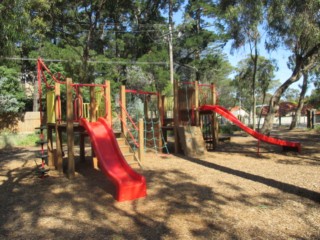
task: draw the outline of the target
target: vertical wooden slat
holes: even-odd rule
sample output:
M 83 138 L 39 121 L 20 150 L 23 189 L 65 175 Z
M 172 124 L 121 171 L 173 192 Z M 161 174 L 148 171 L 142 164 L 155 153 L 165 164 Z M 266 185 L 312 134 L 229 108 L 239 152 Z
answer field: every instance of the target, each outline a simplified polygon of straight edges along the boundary
M 81 162 L 85 162 L 85 137 L 84 133 L 80 133 L 80 160 Z
M 53 136 L 52 131 L 53 133 L 53 129 L 52 125 L 47 124 L 47 148 L 48 160 L 48 164 L 49 168 L 53 168 L 54 166 L 54 162 L 53 145 Z
M 179 111 L 178 113 L 179 107 L 178 102 L 179 98 L 178 93 L 178 82 L 176 79 L 174 82 L 174 152 L 177 154 L 179 152 L 180 146 L 178 133 L 179 119 Z
M 144 128 L 143 119 L 139 119 L 138 125 L 139 131 L 139 135 L 138 139 L 139 143 L 139 151 L 138 153 L 140 162 L 144 161 Z
M 93 122 L 97 120 L 96 117 L 96 104 L 97 106 L 95 95 L 95 87 L 90 87 L 90 122 Z
M 161 134 L 162 131 L 161 126 L 162 128 L 163 111 L 163 105 L 162 98 L 159 92 L 157 96 L 158 105 L 157 108 L 158 106 L 159 117 L 158 121 L 158 125 L 157 128 L 158 126 L 157 137 L 158 147 L 159 151 L 163 152 L 162 151 L 162 146 L 163 146 Z
M 198 81 L 195 81 L 195 97 L 194 99 L 195 103 L 194 101 L 195 113 L 195 126 L 199 126 L 199 113 L 198 109 L 199 105 L 199 86 Z
M 56 168 L 60 174 L 63 172 L 63 167 L 62 148 L 62 144 L 61 140 L 62 140 L 61 132 L 59 129 L 59 124 L 61 124 L 61 119 L 58 119 L 61 117 L 62 113 L 61 107 L 61 103 L 59 100 L 61 97 L 60 83 L 55 83 L 55 97 L 56 95 L 55 103 L 55 107 L 56 121 L 55 125 L 56 141 L 56 147 L 57 151 L 56 160 Z
M 217 118 L 217 114 L 215 113 L 216 112 L 212 113 L 212 132 L 213 140 L 212 145 L 213 143 L 213 149 L 215 149 L 219 141 L 219 127 Z M 214 84 L 211 85 L 212 93 L 212 105 L 216 105 L 216 89 Z
M 72 80 L 71 78 L 67 78 L 67 110 L 67 136 L 68 156 L 68 163 L 67 174 L 68 178 L 72 178 L 75 177 L 75 171 L 74 152 L 74 137 L 73 118 L 73 112 L 72 93 Z
M 126 94 L 125 87 L 126 86 L 122 85 L 120 90 L 120 94 L 121 108 L 121 117 L 122 121 L 121 122 L 121 130 L 125 137 L 126 135 L 127 137 L 127 127 L 126 125 L 127 121 L 127 117 L 125 112 L 126 106 Z
M 107 81 L 106 79 L 105 83 L 105 87 L 106 85 L 104 92 L 105 90 L 105 103 L 106 109 L 107 121 L 110 125 L 111 127 L 112 125 L 112 119 L 111 102 L 111 88 L 110 81 Z

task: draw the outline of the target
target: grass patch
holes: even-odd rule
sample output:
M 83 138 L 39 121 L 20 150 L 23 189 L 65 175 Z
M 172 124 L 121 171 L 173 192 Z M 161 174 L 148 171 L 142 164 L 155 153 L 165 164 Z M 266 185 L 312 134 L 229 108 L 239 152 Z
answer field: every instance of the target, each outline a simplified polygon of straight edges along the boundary
M 8 148 L 19 147 L 36 146 L 35 142 L 38 140 L 39 140 L 39 135 L 34 133 L 26 134 L 6 133 L 4 133 L 0 135 L 0 148 Z

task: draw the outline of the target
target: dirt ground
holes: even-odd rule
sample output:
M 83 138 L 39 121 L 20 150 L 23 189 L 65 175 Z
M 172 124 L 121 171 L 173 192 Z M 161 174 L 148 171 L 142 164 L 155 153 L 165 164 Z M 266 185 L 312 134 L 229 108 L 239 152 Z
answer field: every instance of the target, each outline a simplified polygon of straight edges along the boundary
M 21 148 L 9 150 L 0 150 L 0 239 L 320 239 L 320 134 L 305 130 L 296 130 L 292 132 L 278 131 L 272 135 L 285 139 L 302 141 L 302 153 L 282 152 L 280 147 L 264 144 L 260 145 L 260 157 L 257 153 L 257 141 L 249 136 L 238 135 L 231 138 L 231 142 L 222 143 L 215 152 L 208 153 L 206 157 L 199 159 L 189 159 L 182 156 L 164 156 L 147 155 L 143 169 L 138 169 L 147 179 L 148 197 L 129 202 L 116 202 L 112 196 L 114 189 L 101 172 L 91 169 L 89 156 L 86 163 L 78 164 L 76 178 L 70 180 L 54 171 L 50 171 L 48 178 L 40 179 L 35 174 L 35 160 L 39 162 L 34 156 L 35 148 Z

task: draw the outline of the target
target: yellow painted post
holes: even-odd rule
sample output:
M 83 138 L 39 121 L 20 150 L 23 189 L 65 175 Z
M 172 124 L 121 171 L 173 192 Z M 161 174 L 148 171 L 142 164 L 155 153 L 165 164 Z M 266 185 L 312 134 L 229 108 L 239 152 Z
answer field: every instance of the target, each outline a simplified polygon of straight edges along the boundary
M 55 117 L 55 90 L 49 90 L 46 95 L 46 108 L 47 114 L 47 123 L 55 123 L 56 118 Z
M 67 134 L 68 157 L 68 163 L 67 174 L 68 178 L 74 178 L 75 176 L 75 171 L 74 152 L 74 137 L 73 118 L 73 110 L 72 91 L 72 80 L 71 78 L 67 78 L 66 83 L 67 81 L 67 110 L 67 124 L 66 128 Z
M 55 83 L 55 96 L 54 107 L 56 122 L 60 121 L 62 120 L 58 118 L 61 117 L 61 102 L 59 101 L 61 92 L 60 89 L 60 85 L 59 83 Z
M 144 161 L 144 128 L 143 119 L 140 118 L 138 123 L 139 133 L 138 142 L 139 140 L 139 148 L 138 153 L 140 162 Z
M 120 95 L 121 109 L 121 120 L 122 118 L 121 125 L 121 129 L 124 136 L 127 136 L 127 125 L 126 127 L 127 120 L 126 111 L 125 113 L 126 105 L 126 94 L 125 87 L 126 86 L 122 85 L 120 91 Z

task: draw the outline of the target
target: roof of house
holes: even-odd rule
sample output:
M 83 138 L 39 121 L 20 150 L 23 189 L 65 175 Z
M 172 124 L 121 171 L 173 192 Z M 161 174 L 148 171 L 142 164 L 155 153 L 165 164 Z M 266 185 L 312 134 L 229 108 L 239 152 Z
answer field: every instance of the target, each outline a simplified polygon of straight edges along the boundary
M 279 105 L 279 109 L 275 115 L 276 116 L 285 116 L 295 111 L 297 107 L 297 104 L 289 102 L 281 102 Z M 313 109 L 314 107 L 309 104 L 305 105 L 304 105 L 301 111 L 301 115 L 306 115 L 308 109 Z M 269 106 L 263 106 L 262 109 L 262 116 L 266 116 L 269 111 Z
M 245 116 L 249 115 L 247 111 L 240 106 L 236 106 L 232 107 L 229 111 L 233 113 L 237 113 L 243 116 Z

